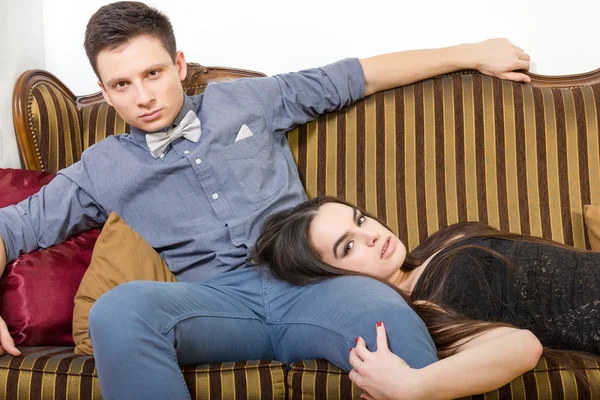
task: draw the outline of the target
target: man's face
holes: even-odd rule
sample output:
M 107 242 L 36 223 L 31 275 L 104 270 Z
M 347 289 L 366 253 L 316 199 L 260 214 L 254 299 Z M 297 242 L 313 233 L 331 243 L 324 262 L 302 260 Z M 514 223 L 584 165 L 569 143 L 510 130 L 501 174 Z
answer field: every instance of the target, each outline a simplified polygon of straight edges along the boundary
M 148 36 L 137 36 L 114 50 L 101 50 L 97 56 L 97 69 L 101 79 L 98 83 L 106 100 L 128 124 L 148 132 L 158 131 L 170 125 L 178 115 L 183 103 L 183 95 L 181 82 L 185 77 L 187 72 L 185 59 L 182 52 L 177 52 L 175 64 L 159 39 Z

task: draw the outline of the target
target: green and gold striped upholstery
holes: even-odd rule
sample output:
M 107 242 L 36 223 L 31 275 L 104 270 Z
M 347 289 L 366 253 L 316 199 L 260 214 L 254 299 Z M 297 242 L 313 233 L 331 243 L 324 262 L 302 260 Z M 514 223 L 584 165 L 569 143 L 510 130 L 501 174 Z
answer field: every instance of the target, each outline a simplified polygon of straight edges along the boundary
M 0 357 L 0 399 L 9 400 L 46 400 L 77 399 L 82 400 L 102 399 L 93 357 L 74 354 L 72 347 L 22 347 L 22 357 L 15 358 L 8 356 Z M 243 361 L 241 362 L 182 367 L 184 376 L 193 399 L 286 399 L 285 365 L 276 361 Z
M 111 135 L 128 132 L 129 126 L 125 122 L 115 111 L 113 107 L 109 106 L 105 101 L 81 108 L 81 112 L 83 124 L 82 133 L 82 140 L 84 144 L 84 149 L 89 147 L 94 144 Z
M 565 400 L 600 399 L 600 363 L 580 360 L 581 365 L 586 367 L 587 385 L 576 379 L 572 372 L 564 369 L 557 365 L 551 365 L 542 357 L 533 371 L 527 372 L 506 385 L 494 391 L 484 394 L 471 396 L 463 399 L 481 400 L 517 399 L 538 400 L 560 399 Z M 336 367 L 324 360 L 310 360 L 292 364 L 287 379 L 289 400 L 310 400 L 359 399 L 362 391 L 348 379 L 348 375 Z
M 22 348 L 23 356 L 18 358 L 8 356 L 0 357 L 0 398 L 9 400 L 18 399 L 100 399 L 101 395 L 93 358 L 74 354 L 73 348 L 61 347 Z M 245 361 L 241 362 L 217 364 L 181 368 L 193 399 L 286 399 L 285 365 L 274 361 Z M 573 373 L 558 366 L 550 365 L 542 358 L 536 368 L 494 392 L 468 397 L 473 400 L 486 399 L 600 399 L 600 364 L 585 361 L 588 384 L 587 388 L 574 378 Z M 293 364 L 287 375 L 287 398 L 291 400 L 359 399 L 362 391 L 349 380 L 347 374 L 324 360 L 311 360 Z
M 536 88 L 476 74 L 462 74 L 427 80 L 413 85 L 376 94 L 339 112 L 326 115 L 291 132 L 288 138 L 309 196 L 328 194 L 340 196 L 376 215 L 387 223 L 411 249 L 425 237 L 450 224 L 461 221 L 481 221 L 506 230 L 548 238 L 581 248 L 589 248 L 582 216 L 583 204 L 600 204 L 600 164 L 599 160 L 600 84 L 562 89 Z
M 582 216 L 582 205 L 600 203 L 599 127 L 600 123 L 600 84 L 567 88 L 536 88 L 476 74 L 455 74 L 376 94 L 336 113 L 331 113 L 290 132 L 289 142 L 298 164 L 300 175 L 310 197 L 320 194 L 330 194 L 343 197 L 383 219 L 412 249 L 426 236 L 445 226 L 460 221 L 477 220 L 511 231 L 545 237 L 582 248 L 589 248 Z M 43 170 L 54 172 L 78 160 L 82 150 L 112 134 L 126 132 L 129 126 L 104 102 L 78 108 L 54 85 L 43 82 L 33 87 L 29 101 L 29 124 L 39 133 L 36 137 Z M 203 86 L 188 88 L 188 94 L 197 94 L 205 90 Z
M 581 248 L 589 248 L 582 216 L 583 204 L 600 205 L 600 83 L 551 87 L 517 84 L 477 74 L 464 73 L 436 78 L 370 96 L 338 112 L 327 114 L 290 132 L 288 139 L 309 197 L 326 194 L 343 197 L 383 219 L 412 250 L 426 236 L 457 221 L 478 220 L 509 231 L 541 236 Z M 112 134 L 128 131 L 126 124 L 98 95 L 77 98 L 55 77 L 23 85 L 20 102 L 27 105 L 27 111 L 19 113 L 15 125 L 26 166 L 54 172 L 77 161 L 85 148 Z M 287 373 L 279 362 L 245 362 L 183 368 L 186 381 L 194 398 L 221 398 L 358 399 L 361 391 L 350 383 L 346 374 L 325 361 L 306 361 L 294 364 Z M 74 355 L 70 348 L 28 348 L 22 358 L 0 357 L 0 391 L 7 398 L 100 398 L 93 358 Z M 586 372 L 593 394 L 586 393 L 570 372 L 541 360 L 537 367 L 501 389 L 472 399 L 600 399 L 600 373 L 598 364 L 586 363 Z M 249 71 L 209 69 L 197 65 L 186 87 L 187 94 L 201 94 L 214 71 L 227 77 L 248 76 Z
M 50 172 L 55 172 L 72 164 L 80 159 L 83 148 L 81 137 L 82 126 L 81 115 L 73 99 L 66 95 L 60 87 L 49 82 L 40 81 L 33 85 L 27 102 L 28 124 L 32 132 L 31 139 L 35 144 L 39 161 L 43 170 Z
M 532 87 L 476 74 L 457 74 L 379 93 L 336 113 L 328 114 L 289 133 L 289 141 L 309 196 L 328 194 L 343 197 L 385 220 L 412 249 L 425 237 L 445 226 L 459 221 L 478 220 L 506 230 L 549 238 L 581 248 L 589 248 L 581 211 L 584 204 L 600 204 L 600 163 L 599 159 L 600 85 L 558 89 Z M 128 131 L 127 125 L 105 102 L 82 108 L 83 149 L 111 134 Z M 201 93 L 204 88 L 188 90 L 189 95 Z

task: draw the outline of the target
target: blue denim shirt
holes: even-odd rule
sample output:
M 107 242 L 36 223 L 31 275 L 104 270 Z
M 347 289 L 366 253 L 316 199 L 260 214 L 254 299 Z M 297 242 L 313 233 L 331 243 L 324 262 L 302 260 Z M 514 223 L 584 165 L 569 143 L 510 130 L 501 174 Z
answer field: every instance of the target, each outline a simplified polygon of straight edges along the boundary
M 0 209 L 0 232 L 5 242 L 8 263 L 20 254 L 63 242 L 69 235 L 102 225 L 112 211 L 116 212 L 152 246 L 159 252 L 180 281 L 198 281 L 246 264 L 248 250 L 255 242 L 265 218 L 273 212 L 293 206 L 306 199 L 285 133 L 297 125 L 306 123 L 323 113 L 341 108 L 364 96 L 364 75 L 358 59 L 348 59 L 320 68 L 263 78 L 244 79 L 209 85 L 201 96 L 185 97 L 183 107 L 174 123 L 178 123 L 189 110 L 194 110 L 201 121 L 202 133 L 197 144 L 183 138 L 174 140 L 163 158 L 154 158 L 149 151 L 145 139 L 146 132 L 133 128 L 129 134 L 111 136 L 87 149 L 79 162 L 63 170 L 37 194 L 13 206 Z M 248 126 L 253 135 L 236 142 L 236 136 L 243 124 Z

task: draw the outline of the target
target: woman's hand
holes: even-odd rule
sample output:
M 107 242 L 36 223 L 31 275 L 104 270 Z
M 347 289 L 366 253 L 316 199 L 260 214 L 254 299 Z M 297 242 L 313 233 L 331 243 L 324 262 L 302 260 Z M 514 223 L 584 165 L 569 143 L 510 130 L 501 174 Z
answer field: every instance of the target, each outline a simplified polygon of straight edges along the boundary
M 418 370 L 410 368 L 406 362 L 389 350 L 385 328 L 382 323 L 378 321 L 377 328 L 377 350 L 372 352 L 367 349 L 365 341 L 361 338 L 357 338 L 357 346 L 350 351 L 350 362 L 353 368 L 350 372 L 349 377 L 356 385 L 366 392 L 361 395 L 362 399 L 372 400 L 397 399 L 421 399 L 422 393 L 418 378 Z

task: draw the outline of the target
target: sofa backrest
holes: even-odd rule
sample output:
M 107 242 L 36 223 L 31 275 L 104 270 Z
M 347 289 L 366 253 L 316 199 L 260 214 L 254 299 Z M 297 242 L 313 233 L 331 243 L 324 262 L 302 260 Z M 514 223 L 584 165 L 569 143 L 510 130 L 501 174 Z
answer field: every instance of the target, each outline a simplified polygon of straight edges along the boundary
M 18 142 L 25 168 L 41 170 L 53 173 L 72 164 L 80 159 L 83 150 L 110 135 L 127 132 L 129 127 L 109 104 L 105 102 L 100 92 L 91 95 L 77 96 L 59 79 L 46 70 L 28 70 L 20 76 L 15 86 L 13 94 L 13 119 Z M 195 63 L 187 63 L 188 72 L 183 87 L 188 95 L 202 94 L 208 83 L 236 79 L 242 77 L 260 77 L 265 75 L 259 72 L 230 68 L 208 67 Z
M 600 205 L 600 74 L 600 70 L 591 73 L 567 77 L 548 77 L 533 75 L 532 85 L 523 85 L 469 72 L 438 77 L 373 95 L 337 112 L 327 114 L 290 132 L 288 139 L 309 197 L 327 194 L 344 198 L 382 219 L 412 249 L 426 236 L 450 224 L 461 221 L 481 221 L 501 229 L 544 237 L 581 248 L 590 248 L 581 212 L 584 204 Z M 98 94 L 77 98 L 58 80 L 29 84 L 22 76 L 15 90 L 15 105 L 18 88 L 21 103 L 28 105 L 20 114 L 15 112 L 15 122 L 26 167 L 54 172 L 78 160 L 82 150 L 110 134 L 127 131 L 128 127 Z M 197 66 L 197 72 L 205 80 L 199 83 L 194 75 L 185 83 L 188 94 L 203 92 L 207 79 L 229 79 L 241 76 L 261 76 L 254 72 Z
M 593 74 L 561 79 L 536 75 L 530 86 L 473 73 L 463 73 L 431 79 L 373 95 L 339 112 L 326 115 L 291 132 L 288 137 L 309 197 L 326 194 L 342 197 L 382 219 L 412 249 L 425 237 L 448 225 L 461 221 L 480 221 L 505 230 L 548 238 L 581 248 L 589 248 L 582 215 L 583 204 L 600 204 L 599 128 L 600 124 L 600 69 Z

